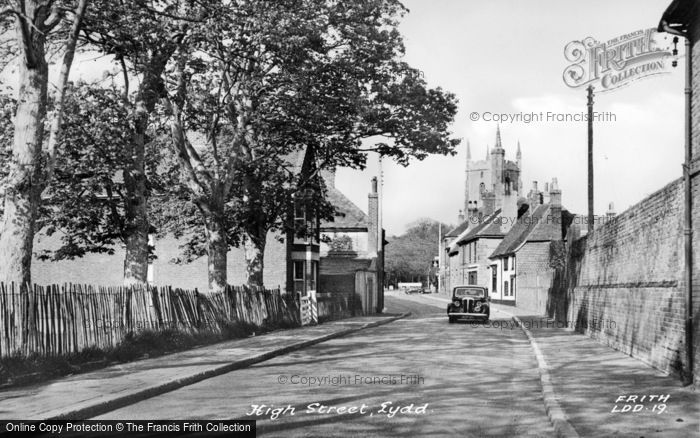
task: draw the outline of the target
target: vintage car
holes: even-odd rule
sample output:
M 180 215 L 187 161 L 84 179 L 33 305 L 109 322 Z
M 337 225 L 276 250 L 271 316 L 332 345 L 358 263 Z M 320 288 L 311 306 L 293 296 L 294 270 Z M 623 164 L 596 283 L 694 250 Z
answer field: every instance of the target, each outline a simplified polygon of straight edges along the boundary
M 450 323 L 453 323 L 459 319 L 479 319 L 488 321 L 490 314 L 490 299 L 487 288 L 475 286 L 458 286 L 453 288 L 452 301 L 447 307 L 447 313 Z

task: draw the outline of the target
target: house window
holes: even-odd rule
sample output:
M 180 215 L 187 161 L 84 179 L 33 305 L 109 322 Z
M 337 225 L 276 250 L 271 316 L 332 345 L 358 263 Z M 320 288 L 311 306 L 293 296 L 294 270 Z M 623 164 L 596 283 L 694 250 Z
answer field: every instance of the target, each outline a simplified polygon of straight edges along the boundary
M 515 270 L 516 268 L 516 260 L 515 256 L 512 256 L 511 267 L 512 265 L 512 270 Z
M 504 291 L 503 295 L 505 296 L 509 296 L 509 283 L 508 281 L 504 281 L 504 286 L 503 291 Z
M 510 279 L 510 296 L 514 296 L 515 290 L 515 276 L 511 276 Z
M 477 283 L 477 272 L 475 271 L 470 271 L 468 274 L 468 284 L 471 285 L 476 285 Z
M 294 291 L 305 295 L 306 291 L 305 286 L 305 261 L 293 261 L 293 273 L 294 287 Z
M 508 269 L 509 271 L 509 257 L 507 257 L 503 259 L 503 270 L 507 271 Z
M 497 265 L 491 265 L 492 281 L 492 293 L 497 293 L 497 284 L 498 276 L 497 269 Z

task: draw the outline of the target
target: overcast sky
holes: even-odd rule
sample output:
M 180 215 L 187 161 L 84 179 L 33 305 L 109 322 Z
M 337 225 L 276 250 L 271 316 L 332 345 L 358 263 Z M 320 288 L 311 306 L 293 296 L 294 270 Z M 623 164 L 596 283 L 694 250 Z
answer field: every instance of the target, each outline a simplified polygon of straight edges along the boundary
M 426 216 L 454 225 L 464 201 L 464 174 L 467 140 L 471 142 L 472 158 L 484 159 L 487 144 L 493 147 L 496 127 L 494 122 L 470 121 L 470 112 L 516 113 L 521 112 L 586 112 L 586 91 L 568 88 L 561 78 L 567 64 L 563 51 L 568 42 L 590 37 L 603 41 L 641 29 L 656 27 L 670 0 L 573 1 L 569 0 L 407 0 L 403 3 L 411 10 L 400 25 L 405 38 L 407 61 L 424 72 L 427 82 L 455 93 L 459 100 L 459 112 L 452 132 L 463 141 L 455 157 L 432 157 L 404 168 L 384 161 L 384 225 L 389 235 L 402 233 L 410 222 Z M 595 95 L 595 110 L 615 113 L 615 121 L 597 123 L 594 128 L 595 178 L 595 212 L 602 215 L 611 201 L 620 213 L 681 175 L 683 157 L 684 63 L 682 58 L 677 67 L 668 74 L 642 79 L 625 88 Z M 558 177 L 564 206 L 575 214 L 587 211 L 586 123 L 547 122 L 533 123 L 516 122 L 500 124 L 507 159 L 514 160 L 517 141 L 521 142 L 523 154 L 523 183 L 528 191 L 534 179 L 541 183 Z M 370 177 L 377 174 L 376 158 L 365 172 L 339 169 L 335 185 L 366 211 Z

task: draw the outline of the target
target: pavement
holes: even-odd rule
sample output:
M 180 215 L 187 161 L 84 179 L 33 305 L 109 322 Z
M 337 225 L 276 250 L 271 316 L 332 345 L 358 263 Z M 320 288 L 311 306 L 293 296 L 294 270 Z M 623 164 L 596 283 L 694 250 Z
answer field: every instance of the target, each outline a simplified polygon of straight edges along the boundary
M 512 306 L 492 304 L 492 318 L 500 314 L 511 316 L 519 328 L 525 331 L 538 358 L 545 405 L 558 436 L 628 436 L 645 437 L 654 436 L 695 437 L 700 436 L 700 395 L 690 387 L 683 387 L 678 377 L 656 370 L 643 362 L 603 344 L 588 336 L 576 332 L 528 310 Z M 433 294 L 407 299 L 423 299 L 444 305 L 451 300 L 446 296 Z M 511 326 L 502 329 L 515 329 Z
M 481 356 L 494 356 L 506 347 L 517 346 L 521 337 L 526 347 L 509 354 L 510 359 L 492 370 L 493 380 L 480 396 L 486 400 L 481 414 L 490 419 L 496 404 L 504 409 L 521 399 L 523 406 L 530 406 L 533 422 L 546 412 L 557 436 L 662 436 L 683 437 L 700 436 L 700 395 L 689 387 L 683 387 L 678 378 L 661 372 L 636 359 L 524 309 L 494 304 L 490 326 L 475 332 L 445 325 L 449 330 L 457 330 L 448 339 Z M 188 390 L 197 392 L 198 382 L 230 381 L 224 374 L 246 368 L 250 386 L 244 389 L 252 393 L 258 386 L 256 365 L 298 350 L 353 333 L 388 323 L 408 315 L 355 318 L 226 342 L 170 355 L 113 366 L 100 370 L 63 378 L 33 386 L 0 391 L 0 419 L 79 419 L 116 415 L 118 409 L 129 406 L 132 411 L 141 409 L 137 403 L 146 400 L 155 404 L 176 403 L 175 393 Z M 449 298 L 443 295 L 406 295 L 393 292 L 395 298 L 421 304 L 426 315 L 416 315 L 419 319 L 403 320 L 398 328 L 363 340 L 343 338 L 347 349 L 334 344 L 322 349 L 325 355 L 338 350 L 336 362 L 354 369 L 362 366 L 347 361 L 368 345 L 376 345 L 378 350 L 369 355 L 378 359 L 377 369 L 389 366 L 379 352 L 388 349 L 382 342 L 389 340 L 389 345 L 402 346 L 397 330 L 424 337 L 419 339 L 427 359 L 436 354 L 445 338 L 436 338 L 432 326 L 421 326 L 438 322 L 437 308 L 442 313 Z M 514 334 L 501 340 L 507 344 L 496 350 L 497 341 L 488 341 L 491 330 Z M 439 393 L 445 395 L 443 412 L 448 415 L 453 394 L 444 392 L 450 385 L 439 387 Z M 415 364 L 415 344 L 407 343 L 405 364 Z M 499 399 L 493 390 L 513 395 L 520 391 L 517 400 Z M 452 359 L 461 371 L 464 364 L 458 366 L 457 362 L 479 359 L 461 354 Z M 273 374 L 277 375 L 290 366 L 283 360 Z M 319 363 L 319 351 L 303 363 Z M 527 423 L 519 419 L 519 435 Z M 483 432 L 504 432 L 500 426 Z M 480 406 L 474 401 L 470 401 L 473 410 Z M 338 425 L 328 423 L 329 432 Z M 450 374 L 447 382 L 453 382 L 456 378 Z M 535 434 L 550 435 L 544 429 Z M 448 435 L 455 431 L 440 429 Z M 173 391 L 172 395 L 156 397 Z M 294 391 L 286 395 L 293 399 Z M 193 405 L 180 403 L 184 407 Z
M 395 321 L 407 315 L 381 315 L 353 318 L 295 329 L 275 331 L 264 335 L 229 341 L 159 357 L 111 366 L 100 370 L 66 377 L 28 387 L 16 388 L 0 392 L 0 419 L 44 420 L 53 419 L 85 419 L 208 379 L 322 342 Z

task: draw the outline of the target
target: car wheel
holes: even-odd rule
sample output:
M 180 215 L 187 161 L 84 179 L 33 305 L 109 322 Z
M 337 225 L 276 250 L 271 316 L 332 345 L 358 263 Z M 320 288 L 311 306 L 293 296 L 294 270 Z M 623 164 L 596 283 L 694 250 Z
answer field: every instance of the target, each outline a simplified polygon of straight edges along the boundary
M 456 322 L 456 319 L 453 317 L 449 317 L 449 323 L 451 323 L 451 324 Z

